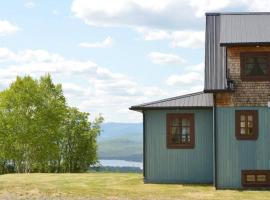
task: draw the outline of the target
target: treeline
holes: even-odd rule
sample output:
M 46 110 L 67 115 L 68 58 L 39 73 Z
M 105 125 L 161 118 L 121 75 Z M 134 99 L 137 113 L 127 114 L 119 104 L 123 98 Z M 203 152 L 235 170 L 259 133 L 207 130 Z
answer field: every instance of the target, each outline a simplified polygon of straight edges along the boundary
M 0 93 L 0 174 L 11 173 L 52 172 L 52 173 L 79 172 L 86 171 L 90 165 L 97 163 L 97 137 L 100 133 L 100 126 L 103 120 L 101 116 L 90 122 L 88 113 L 81 112 L 76 108 L 68 107 L 60 84 L 53 84 L 50 74 L 36 80 L 29 76 L 23 77 L 18 77 L 9 87 Z

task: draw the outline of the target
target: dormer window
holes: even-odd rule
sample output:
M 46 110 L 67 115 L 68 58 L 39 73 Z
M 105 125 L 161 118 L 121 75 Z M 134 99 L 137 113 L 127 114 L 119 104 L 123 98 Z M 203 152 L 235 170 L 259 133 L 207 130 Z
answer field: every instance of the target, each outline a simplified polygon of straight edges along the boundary
M 270 76 L 270 69 L 269 71 L 270 63 L 270 53 L 268 52 L 244 52 L 246 53 L 241 53 L 240 58 L 241 56 L 241 79 L 245 81 L 268 81 Z

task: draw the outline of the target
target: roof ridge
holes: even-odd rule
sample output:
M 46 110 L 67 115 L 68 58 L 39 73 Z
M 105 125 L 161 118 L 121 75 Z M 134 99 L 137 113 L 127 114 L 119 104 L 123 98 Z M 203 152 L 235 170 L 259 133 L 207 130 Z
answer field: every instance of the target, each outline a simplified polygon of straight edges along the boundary
M 137 107 L 151 105 L 149 104 L 161 103 L 167 101 L 178 99 L 184 98 L 197 95 L 202 94 L 207 94 L 202 91 L 199 92 L 191 93 L 183 95 L 172 97 L 168 98 L 155 101 L 150 102 L 137 105 L 131 107 Z

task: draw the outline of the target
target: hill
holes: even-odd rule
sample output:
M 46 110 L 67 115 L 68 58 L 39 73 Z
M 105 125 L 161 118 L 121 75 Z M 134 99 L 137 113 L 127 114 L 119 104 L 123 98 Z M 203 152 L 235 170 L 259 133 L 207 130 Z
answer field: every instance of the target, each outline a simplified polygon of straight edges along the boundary
M 132 161 L 142 161 L 142 147 L 143 131 L 143 127 L 142 123 L 104 123 L 102 126 L 102 130 L 101 134 L 98 138 L 98 154 L 100 159 L 112 159 Z

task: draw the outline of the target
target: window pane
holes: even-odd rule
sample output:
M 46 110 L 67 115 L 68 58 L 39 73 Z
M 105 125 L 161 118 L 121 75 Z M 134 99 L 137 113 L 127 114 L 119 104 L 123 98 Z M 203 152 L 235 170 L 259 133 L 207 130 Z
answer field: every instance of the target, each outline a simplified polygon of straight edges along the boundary
M 245 121 L 245 115 L 241 115 L 241 116 L 240 120 L 243 121 Z
M 186 118 L 182 119 L 182 126 L 190 126 L 190 120 L 188 119 L 184 119 Z
M 240 134 L 243 135 L 246 133 L 245 128 L 241 128 Z
M 174 118 L 172 124 L 172 126 L 179 126 L 180 124 L 180 120 L 178 118 Z
M 247 131 L 248 129 L 247 135 L 252 135 L 253 133 L 253 128 L 248 128 Z
M 266 175 L 257 175 L 257 181 L 260 182 L 266 182 Z
M 248 115 L 248 121 L 253 121 L 253 116 L 252 115 Z
M 246 181 L 249 182 L 255 182 L 255 175 L 247 175 L 246 177 Z
M 172 127 L 172 142 L 176 144 L 179 144 L 180 142 L 180 128 L 178 127 Z
M 253 122 L 251 121 L 248 122 L 248 127 L 251 128 L 253 127 Z
M 182 143 L 189 143 L 190 141 L 190 128 L 188 127 L 182 127 Z
M 245 63 L 245 75 L 261 76 L 266 75 L 267 75 L 268 70 L 267 67 L 267 57 L 261 56 L 248 56 Z
M 244 128 L 245 126 L 245 122 L 241 122 L 240 125 L 240 127 Z

